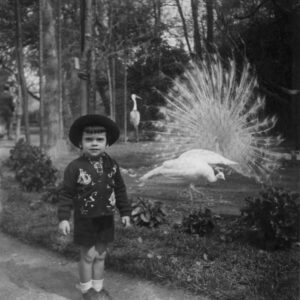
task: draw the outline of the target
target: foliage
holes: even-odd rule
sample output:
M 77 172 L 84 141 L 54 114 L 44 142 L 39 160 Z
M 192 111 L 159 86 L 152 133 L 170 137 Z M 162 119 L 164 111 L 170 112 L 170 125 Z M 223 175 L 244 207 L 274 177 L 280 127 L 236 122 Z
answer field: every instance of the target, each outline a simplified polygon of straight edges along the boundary
M 38 147 L 30 145 L 21 138 L 16 144 L 14 148 L 10 152 L 10 158 L 6 161 L 6 165 L 15 171 L 15 177 L 16 179 L 26 191 L 39 191 L 45 187 L 54 184 L 56 180 L 56 176 L 57 170 L 52 164 L 51 159 Z
M 269 113 L 276 113 L 279 117 L 278 127 L 284 132 L 285 136 L 290 135 L 293 130 L 290 115 L 291 105 L 289 93 L 280 87 L 291 87 L 292 67 L 292 51 L 291 44 L 292 36 L 291 23 L 293 11 L 292 5 L 293 1 L 286 1 L 280 0 L 275 2 L 271 1 L 262 1 L 259 4 L 254 1 L 246 1 L 223 1 L 217 9 L 217 13 L 219 17 L 217 21 L 219 25 L 220 31 L 214 32 L 219 36 L 216 39 L 220 50 L 224 56 L 231 56 L 233 52 L 237 56 L 242 56 L 246 55 L 251 63 L 255 67 L 258 72 L 258 78 L 260 89 L 267 96 L 266 109 Z
M 132 212 L 131 217 L 133 224 L 137 225 L 138 226 L 143 226 L 151 228 L 157 227 L 162 224 L 166 222 L 166 218 L 167 214 L 166 210 L 164 206 L 161 202 L 147 199 L 147 200 L 140 197 L 138 197 L 136 203 L 135 201 L 132 205 Z
M 257 299 L 266 300 L 271 299 L 294 300 L 298 299 L 299 291 L 298 275 L 300 266 L 299 251 L 288 252 L 284 251 L 268 252 L 256 249 L 244 243 L 235 242 L 223 243 L 213 234 L 206 239 L 197 239 L 193 236 L 182 233 L 167 226 L 154 228 L 150 230 L 145 227 L 134 227 L 130 229 L 124 229 L 118 220 L 116 220 L 116 239 L 106 261 L 108 269 L 134 274 L 140 277 L 168 285 L 175 288 L 182 288 L 201 296 L 207 295 L 210 299 L 234 300 L 242 299 L 247 300 Z M 8 200 L 3 205 L 3 213 L 1 219 L 1 229 L 31 244 L 38 244 L 60 253 L 71 259 L 78 259 L 78 250 L 72 242 L 71 236 L 66 237 L 59 234 L 57 228 L 56 206 L 43 202 L 34 211 L 29 205 L 33 198 L 40 195 L 31 193 L 17 193 L 13 190 Z M 207 252 L 208 260 L 203 256 Z
M 147 49 L 140 47 L 136 54 L 136 61 L 128 68 L 128 83 L 130 90 L 140 94 L 146 103 L 144 103 L 142 112 L 142 119 L 157 119 L 155 107 L 158 106 L 165 105 L 165 102 L 163 98 L 156 90 L 163 92 L 165 92 L 172 86 L 172 79 L 182 74 L 185 66 L 190 59 L 183 49 L 169 46 L 166 41 L 162 39 L 153 39 L 147 47 Z
M 61 190 L 62 186 L 62 183 L 59 184 L 55 186 L 50 186 L 45 188 L 45 192 L 41 195 L 41 201 L 46 202 L 52 204 L 57 204 L 59 200 L 59 194 Z
M 184 217 L 182 223 L 180 227 L 180 230 L 189 234 L 196 234 L 200 236 L 205 236 L 209 234 L 214 230 L 215 224 L 211 210 L 206 208 L 203 212 L 201 209 L 193 212 L 187 216 Z
M 255 242 L 264 248 L 273 249 L 281 249 L 290 248 L 293 242 L 299 241 L 300 216 L 299 201 L 300 199 L 299 194 L 289 192 L 283 189 L 273 187 L 269 187 L 261 192 L 259 197 L 250 197 L 246 198 L 247 205 L 241 211 L 241 218 L 242 224 L 246 225 L 249 232 L 249 237 Z

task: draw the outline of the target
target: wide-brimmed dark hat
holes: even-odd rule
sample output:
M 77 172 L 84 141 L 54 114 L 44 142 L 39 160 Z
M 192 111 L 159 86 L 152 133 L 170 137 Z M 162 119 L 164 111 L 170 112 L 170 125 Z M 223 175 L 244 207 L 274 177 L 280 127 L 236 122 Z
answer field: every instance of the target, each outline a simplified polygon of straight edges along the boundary
M 119 129 L 117 125 L 114 121 L 107 117 L 102 115 L 94 114 L 89 114 L 80 117 L 74 121 L 70 128 L 69 134 L 69 138 L 72 143 L 77 147 L 80 145 L 82 138 L 83 129 L 88 126 L 101 126 L 105 128 L 106 130 L 107 141 L 108 145 L 111 145 L 116 142 L 119 137 L 120 133 Z

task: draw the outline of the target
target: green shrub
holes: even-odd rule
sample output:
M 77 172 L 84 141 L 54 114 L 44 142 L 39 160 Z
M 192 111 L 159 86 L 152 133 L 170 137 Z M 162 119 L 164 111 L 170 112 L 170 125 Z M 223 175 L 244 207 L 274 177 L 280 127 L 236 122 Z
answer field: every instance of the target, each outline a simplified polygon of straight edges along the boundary
M 6 163 L 8 167 L 15 171 L 15 177 L 16 179 L 26 191 L 39 191 L 45 187 L 54 184 L 57 178 L 56 176 L 57 170 L 53 167 L 51 159 L 42 151 L 39 147 L 30 145 L 22 139 L 17 142 L 15 146 L 10 152 L 10 156 Z
M 203 212 L 200 208 L 200 210 L 196 211 L 193 212 L 186 217 L 183 218 L 182 223 L 179 228 L 180 228 L 180 230 L 189 234 L 196 234 L 200 236 L 205 236 L 212 232 L 215 226 L 212 213 L 211 214 L 211 210 L 207 209 L 206 208 Z
M 57 204 L 59 200 L 59 195 L 63 185 L 62 186 L 62 182 L 54 186 L 52 186 L 46 187 L 44 193 L 41 194 L 41 201 L 46 202 L 52 204 Z
M 146 200 L 140 197 L 137 197 L 137 201 L 133 203 L 132 208 L 132 213 L 131 217 L 132 223 L 138 226 L 143 226 L 153 228 L 153 227 L 157 227 L 162 224 L 166 223 L 166 219 L 167 213 L 165 208 L 162 203 L 158 201 Z
M 299 194 L 290 192 L 283 189 L 273 187 L 269 187 L 261 192 L 259 197 L 249 197 L 245 199 L 247 205 L 241 209 L 241 224 L 246 226 L 246 229 L 251 242 L 255 242 L 259 246 L 271 250 L 289 248 L 293 242 L 299 240 L 299 224 L 300 215 L 299 204 L 295 201 L 299 198 Z

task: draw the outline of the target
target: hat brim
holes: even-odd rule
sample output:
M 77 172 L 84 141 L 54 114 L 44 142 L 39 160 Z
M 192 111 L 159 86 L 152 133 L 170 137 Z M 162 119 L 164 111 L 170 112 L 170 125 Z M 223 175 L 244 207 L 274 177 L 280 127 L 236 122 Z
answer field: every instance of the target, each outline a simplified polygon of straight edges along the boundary
M 114 121 L 107 117 L 102 115 L 92 114 L 88 114 L 90 115 L 85 115 L 80 117 L 74 121 L 74 122 L 71 126 L 69 132 L 69 138 L 73 145 L 77 147 L 79 147 L 82 139 L 82 133 L 84 128 L 88 126 L 101 126 L 105 128 L 106 129 L 107 143 L 109 145 L 111 145 L 117 141 L 119 137 L 120 133 L 119 129 L 117 125 Z

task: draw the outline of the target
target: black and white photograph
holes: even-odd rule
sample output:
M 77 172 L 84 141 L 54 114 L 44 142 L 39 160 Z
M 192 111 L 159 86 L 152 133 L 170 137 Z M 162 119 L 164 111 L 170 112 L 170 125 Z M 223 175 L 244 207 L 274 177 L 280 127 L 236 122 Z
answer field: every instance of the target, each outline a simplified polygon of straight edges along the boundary
M 300 0 L 0 0 L 0 300 L 300 300 Z

